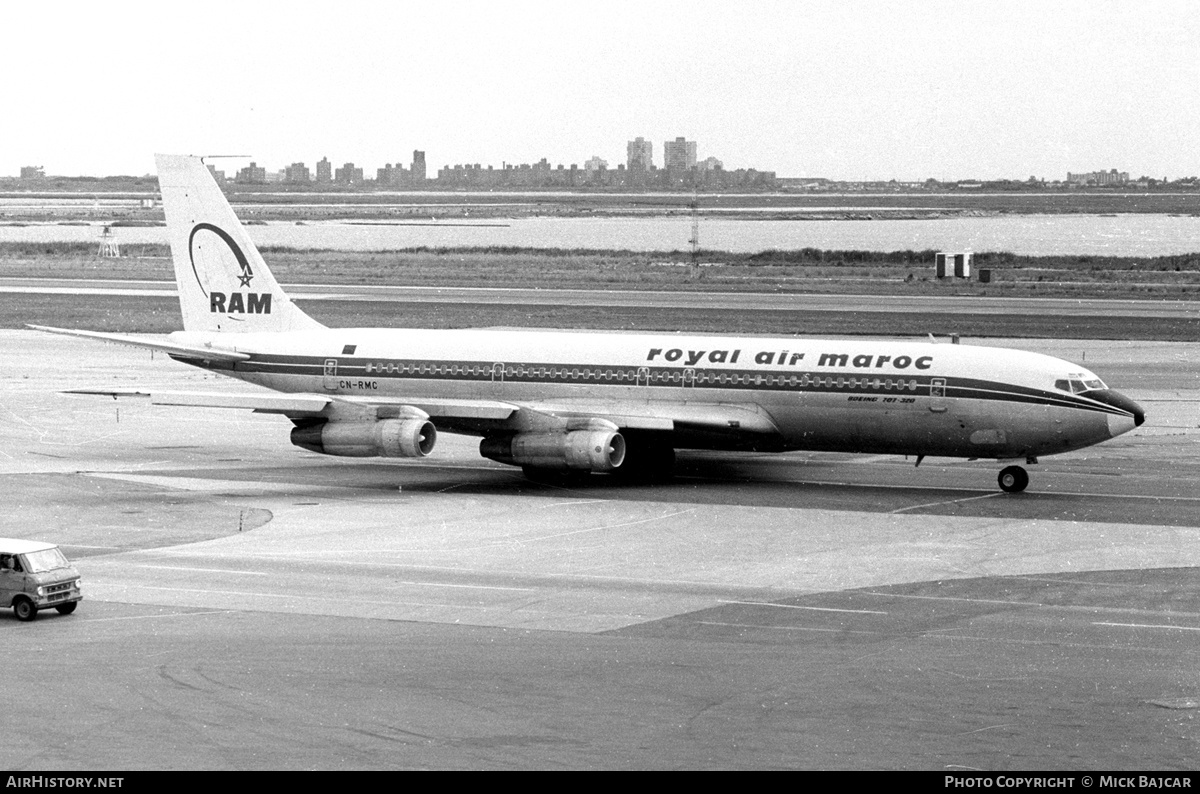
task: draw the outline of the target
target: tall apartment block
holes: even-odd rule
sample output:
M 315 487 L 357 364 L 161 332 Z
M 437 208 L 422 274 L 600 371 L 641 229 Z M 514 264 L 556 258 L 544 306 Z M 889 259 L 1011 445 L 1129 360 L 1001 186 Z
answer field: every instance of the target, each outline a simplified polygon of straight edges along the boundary
M 316 165 L 316 182 L 326 184 L 332 182 L 332 167 L 327 157 L 323 157 Z
M 334 175 L 334 181 L 339 184 L 348 185 L 355 185 L 363 182 L 363 168 L 355 166 L 352 162 L 347 162 L 342 167 L 335 170 Z
M 414 150 L 411 171 L 411 177 L 413 185 L 422 185 L 425 181 L 427 176 L 425 151 Z
M 290 184 L 308 184 L 311 180 L 311 175 L 309 170 L 303 162 L 296 162 L 285 168 L 285 172 L 284 181 Z
M 635 140 L 627 142 L 627 168 L 631 171 L 639 169 L 646 172 L 650 171 L 653 164 L 652 143 L 639 136 Z
M 668 170 L 688 170 L 697 165 L 697 142 L 689 141 L 682 137 L 678 137 L 673 141 L 664 142 L 664 167 Z
M 241 184 L 265 184 L 267 180 L 266 168 L 257 166 L 257 162 L 251 162 L 250 165 L 238 171 L 235 177 L 235 182 Z

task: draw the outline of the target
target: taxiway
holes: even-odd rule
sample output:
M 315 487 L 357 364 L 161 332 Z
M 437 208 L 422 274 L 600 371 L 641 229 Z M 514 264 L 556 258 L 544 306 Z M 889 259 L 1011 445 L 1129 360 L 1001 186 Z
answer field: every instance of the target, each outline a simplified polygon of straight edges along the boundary
M 913 295 L 909 296 L 840 294 L 691 291 L 502 288 L 488 287 L 439 287 L 338 284 L 334 285 L 290 284 L 283 286 L 296 300 L 354 302 L 471 304 L 515 306 L 553 306 L 693 309 L 698 310 L 857 312 L 921 314 L 954 312 L 978 315 L 1047 315 L 1066 317 L 1104 315 L 1147 318 L 1195 319 L 1200 316 L 1200 302 L 1187 300 L 1133 299 L 1107 299 L 1101 302 L 1071 298 L 961 296 L 948 299 L 943 296 Z M 176 297 L 175 283 L 162 281 L 2 277 L 0 281 L 0 293 L 62 295 Z

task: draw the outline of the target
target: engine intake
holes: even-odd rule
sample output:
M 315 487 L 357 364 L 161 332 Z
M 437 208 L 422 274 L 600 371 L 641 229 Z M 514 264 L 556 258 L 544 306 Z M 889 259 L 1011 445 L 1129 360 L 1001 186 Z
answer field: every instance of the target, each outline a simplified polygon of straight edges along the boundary
M 290 438 L 293 445 L 327 455 L 354 457 L 424 457 L 433 450 L 437 436 L 436 429 L 431 422 L 421 419 L 388 419 L 368 422 L 325 422 L 321 424 L 293 428 Z
M 510 436 L 485 437 L 480 443 L 480 453 L 485 457 L 507 464 L 549 469 L 573 469 L 600 472 L 612 471 L 620 467 L 624 460 L 626 448 L 625 440 L 619 432 L 607 430 L 582 430 L 562 433 L 522 433 Z

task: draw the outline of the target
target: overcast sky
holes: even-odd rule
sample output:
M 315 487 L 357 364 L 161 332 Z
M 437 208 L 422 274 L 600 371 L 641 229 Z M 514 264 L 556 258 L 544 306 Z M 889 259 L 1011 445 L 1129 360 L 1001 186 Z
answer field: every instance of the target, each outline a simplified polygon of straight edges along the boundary
M 504 2 L 429 2 L 131 2 L 0 3 L 3 116 L 0 120 L 0 175 L 15 176 L 22 165 L 42 165 L 50 175 L 144 174 L 153 171 L 153 153 L 247 154 L 274 171 L 294 161 L 354 161 L 370 175 L 387 162 L 409 163 L 413 149 L 426 150 L 430 171 L 458 163 L 579 163 L 597 154 L 615 167 L 625 160 L 625 143 L 638 135 L 650 139 L 661 167 L 664 141 L 680 135 L 698 142 L 698 157 L 716 156 L 729 168 L 753 167 L 783 176 L 865 179 L 1064 178 L 1067 172 L 1117 168 L 1135 177 L 1200 175 L 1200 1 L 882 0 Z

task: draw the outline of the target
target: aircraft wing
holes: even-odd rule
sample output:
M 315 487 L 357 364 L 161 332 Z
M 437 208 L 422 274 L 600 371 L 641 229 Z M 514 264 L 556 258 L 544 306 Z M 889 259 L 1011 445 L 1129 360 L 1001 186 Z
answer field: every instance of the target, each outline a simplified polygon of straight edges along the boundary
M 336 397 L 347 403 L 376 406 L 382 416 L 389 407 L 411 407 L 427 413 L 437 426 L 448 431 L 481 434 L 497 431 L 557 431 L 584 428 L 595 422 L 605 423 L 618 429 L 661 433 L 678 439 L 691 435 L 719 435 L 743 439 L 752 444 L 768 444 L 781 438 L 781 433 L 771 416 L 753 404 L 721 403 L 686 403 L 610 400 L 585 398 L 538 401 L 507 401 L 400 398 L 381 401 L 378 397 Z
M 147 349 L 160 351 L 179 358 L 213 361 L 238 361 L 250 359 L 248 354 L 215 348 L 182 345 L 159 338 L 150 338 L 110 333 L 57 328 L 35 325 L 27 325 L 32 329 L 55 334 L 80 337 Z
M 483 435 L 491 432 L 556 431 L 579 429 L 600 421 L 621 430 L 653 432 L 680 438 L 695 434 L 722 435 L 764 445 L 781 435 L 772 417 L 753 404 L 719 403 L 682 403 L 631 401 L 606 401 L 585 398 L 522 402 L 479 399 L 336 396 L 309 393 L 243 392 L 146 391 L 135 389 L 83 389 L 64 392 L 68 394 L 111 396 L 115 398 L 146 398 L 156 405 L 185 407 L 238 409 L 284 415 L 294 419 L 358 415 L 381 419 L 403 415 L 424 414 L 444 431 Z
M 309 393 L 251 392 L 228 393 L 180 391 L 147 391 L 135 389 L 79 389 L 62 392 L 68 394 L 102 396 L 117 398 L 148 398 L 153 405 L 251 410 L 260 413 L 282 414 L 295 418 L 328 416 L 342 412 L 368 412 L 384 419 L 399 412 L 411 413 L 413 409 L 436 420 L 445 419 L 450 422 L 487 420 L 496 421 L 507 420 L 520 410 L 517 405 L 500 401 L 421 398 L 410 400 L 368 400 L 351 397 L 329 396 Z

